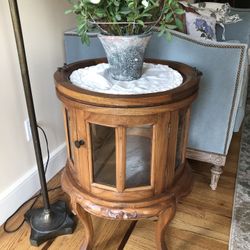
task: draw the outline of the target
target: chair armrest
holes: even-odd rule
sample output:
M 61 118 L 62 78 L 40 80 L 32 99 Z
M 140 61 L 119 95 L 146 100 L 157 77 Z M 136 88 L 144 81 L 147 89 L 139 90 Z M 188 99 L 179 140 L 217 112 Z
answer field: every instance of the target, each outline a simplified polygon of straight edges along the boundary
M 152 58 L 165 59 L 183 62 L 192 66 L 203 72 L 203 77 L 201 78 L 199 96 L 192 106 L 192 111 L 189 135 L 189 148 L 226 155 L 230 144 L 241 94 L 244 83 L 244 79 L 247 61 L 247 45 L 240 43 L 218 42 L 196 39 L 184 34 L 177 32 L 172 32 L 172 41 L 168 42 L 162 37 L 158 37 L 155 33 L 150 43 L 146 52 L 146 56 Z

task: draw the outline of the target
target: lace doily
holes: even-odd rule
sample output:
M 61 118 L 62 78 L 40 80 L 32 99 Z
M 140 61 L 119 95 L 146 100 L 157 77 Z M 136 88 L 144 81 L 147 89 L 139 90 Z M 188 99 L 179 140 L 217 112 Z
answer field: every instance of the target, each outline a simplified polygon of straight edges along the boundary
M 113 79 L 109 77 L 108 72 L 109 64 L 103 63 L 98 65 L 82 68 L 77 70 L 73 72 L 70 76 L 70 81 L 75 85 L 84 89 L 96 92 L 110 94 L 130 95 L 137 94 L 155 93 L 160 92 L 166 91 L 180 86 L 183 82 L 183 78 L 181 74 L 177 71 L 171 68 L 166 65 L 156 64 L 144 63 L 143 68 L 143 73 L 140 79 L 135 80 L 131 81 L 118 81 Z

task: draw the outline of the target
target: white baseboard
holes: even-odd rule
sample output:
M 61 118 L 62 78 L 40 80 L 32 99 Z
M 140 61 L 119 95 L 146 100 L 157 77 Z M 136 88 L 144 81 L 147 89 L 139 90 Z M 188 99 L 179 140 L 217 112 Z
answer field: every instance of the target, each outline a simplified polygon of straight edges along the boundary
M 25 174 L 6 190 L 0 193 L 0 226 L 5 222 L 7 218 L 13 214 L 19 206 L 35 194 L 40 188 L 39 176 L 38 175 L 37 166 L 35 166 Z M 66 158 L 66 147 L 65 143 L 54 150 L 50 155 L 50 160 L 48 168 L 46 175 L 46 180 L 48 181 L 54 176 L 65 166 Z

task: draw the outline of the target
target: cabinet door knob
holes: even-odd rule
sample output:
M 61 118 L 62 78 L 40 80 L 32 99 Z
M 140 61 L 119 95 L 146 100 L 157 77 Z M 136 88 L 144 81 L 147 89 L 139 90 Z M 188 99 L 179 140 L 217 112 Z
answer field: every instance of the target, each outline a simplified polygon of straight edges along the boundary
M 84 140 L 77 140 L 74 142 L 76 147 L 79 148 L 83 145 L 85 144 Z

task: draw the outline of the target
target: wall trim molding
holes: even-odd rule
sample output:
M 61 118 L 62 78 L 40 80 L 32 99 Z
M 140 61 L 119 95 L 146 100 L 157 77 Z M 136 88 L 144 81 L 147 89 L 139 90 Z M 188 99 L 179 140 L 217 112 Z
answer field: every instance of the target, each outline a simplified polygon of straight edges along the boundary
M 38 175 L 37 166 L 35 165 L 7 189 L 0 193 L 0 225 L 2 225 L 7 219 L 10 216 L 14 213 L 19 206 L 35 194 L 40 188 L 39 176 Z M 50 156 L 50 160 L 47 172 L 46 177 L 47 182 L 52 178 L 65 166 L 67 154 L 66 148 L 66 144 L 64 143 L 51 152 Z M 43 159 L 45 163 L 47 159 Z

